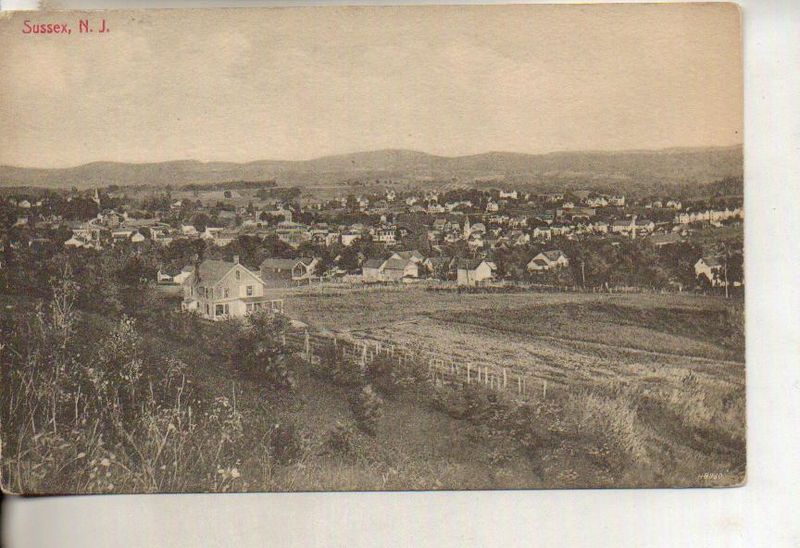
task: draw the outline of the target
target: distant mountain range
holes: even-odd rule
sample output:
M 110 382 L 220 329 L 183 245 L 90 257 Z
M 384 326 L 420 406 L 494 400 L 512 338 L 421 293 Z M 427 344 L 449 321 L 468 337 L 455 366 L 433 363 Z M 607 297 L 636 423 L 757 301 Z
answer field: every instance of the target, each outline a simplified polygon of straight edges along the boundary
M 458 179 L 462 183 L 495 178 L 521 183 L 545 179 L 593 180 L 606 182 L 639 180 L 653 182 L 662 180 L 666 183 L 689 182 L 706 183 L 726 177 L 740 177 L 742 173 L 742 146 L 729 147 L 693 148 L 613 152 L 563 152 L 540 154 L 497 152 L 455 157 L 438 156 L 410 150 L 382 150 L 321 157 L 307 161 L 203 162 L 191 160 L 148 163 L 95 162 L 75 167 L 51 169 L 0 166 L 0 186 L 32 186 L 56 188 L 107 186 L 208 184 L 235 181 L 258 181 L 275 180 L 280 184 L 307 185 L 339 183 L 346 180 L 370 181 L 376 178 L 389 178 L 409 181 Z

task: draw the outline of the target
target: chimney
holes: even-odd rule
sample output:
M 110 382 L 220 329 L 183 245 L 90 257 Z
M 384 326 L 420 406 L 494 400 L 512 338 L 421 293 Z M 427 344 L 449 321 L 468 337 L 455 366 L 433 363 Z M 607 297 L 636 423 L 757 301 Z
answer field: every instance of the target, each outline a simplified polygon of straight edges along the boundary
M 239 264 L 240 260 L 239 259 L 239 255 L 234 255 L 233 258 L 233 263 L 235 264 Z
M 198 284 L 201 280 L 200 271 L 200 265 L 201 261 L 200 258 L 200 254 L 195 254 L 193 259 L 194 267 L 193 271 L 194 285 Z

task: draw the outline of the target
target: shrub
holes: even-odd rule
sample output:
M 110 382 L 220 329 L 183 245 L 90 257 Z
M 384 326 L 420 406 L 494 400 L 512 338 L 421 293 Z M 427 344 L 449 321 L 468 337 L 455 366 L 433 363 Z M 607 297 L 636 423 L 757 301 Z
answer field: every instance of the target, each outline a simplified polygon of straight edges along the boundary
M 355 419 L 357 426 L 366 433 L 373 436 L 377 433 L 378 422 L 383 412 L 383 401 L 379 395 L 374 390 L 371 385 L 367 385 L 362 388 L 353 392 L 349 399 L 350 407 Z
M 233 339 L 235 343 L 232 348 L 228 350 L 228 356 L 231 364 L 246 374 L 253 376 L 259 379 L 265 379 L 270 386 L 275 388 L 292 391 L 296 388 L 296 378 L 290 366 L 289 353 L 283 343 L 281 335 L 285 332 L 287 325 L 285 318 L 263 313 L 257 313 L 249 316 L 245 322 L 239 324 L 228 321 L 222 324 L 231 323 L 234 327 Z
M 319 363 L 315 370 L 322 376 L 338 385 L 351 387 L 363 385 L 364 380 L 364 375 L 359 365 L 348 359 L 344 354 L 344 352 L 334 345 L 326 345 L 317 352 Z
M 367 364 L 365 375 L 368 381 L 379 391 L 385 395 L 392 396 L 412 387 L 421 385 L 425 382 L 426 376 L 424 371 L 416 361 L 406 358 L 401 362 L 386 354 L 378 354 Z
M 646 461 L 645 440 L 635 410 L 625 396 L 611 397 L 600 395 L 590 392 L 584 392 L 570 398 L 567 402 L 565 415 L 572 423 L 572 429 L 577 437 L 589 443 L 591 455 L 609 471 L 619 471 L 632 464 Z
M 271 455 L 275 461 L 281 464 L 291 464 L 300 461 L 305 456 L 307 447 L 307 442 L 296 425 L 293 421 L 285 421 L 274 424 L 270 432 L 269 445 Z
M 338 421 L 328 433 L 324 444 L 326 449 L 333 454 L 343 456 L 349 456 L 353 454 L 355 441 L 355 431 L 350 425 Z

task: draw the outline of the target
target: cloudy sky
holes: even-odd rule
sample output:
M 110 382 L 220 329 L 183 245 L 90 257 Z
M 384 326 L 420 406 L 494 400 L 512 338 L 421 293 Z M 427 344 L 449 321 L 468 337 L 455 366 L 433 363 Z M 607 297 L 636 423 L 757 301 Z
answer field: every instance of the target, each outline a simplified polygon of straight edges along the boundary
M 118 161 L 304 159 L 330 154 L 389 148 L 408 148 L 446 156 L 499 150 L 536 153 L 563 150 L 609 150 L 740 144 L 742 140 L 742 76 L 738 13 L 732 5 L 672 5 L 363 8 L 167 11 L 72 14 L 21 13 L 0 22 L 0 165 L 59 167 L 100 160 Z M 33 23 L 66 22 L 74 29 L 71 35 L 23 35 L 25 18 Z M 96 26 L 106 17 L 109 34 L 78 34 L 79 18 L 88 16 Z

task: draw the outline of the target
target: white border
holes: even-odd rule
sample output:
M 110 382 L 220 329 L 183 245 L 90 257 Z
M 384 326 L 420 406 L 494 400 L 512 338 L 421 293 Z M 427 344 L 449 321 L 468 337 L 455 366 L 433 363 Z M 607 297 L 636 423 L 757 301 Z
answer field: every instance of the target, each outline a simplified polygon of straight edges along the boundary
M 419 545 L 444 546 L 487 545 L 520 546 L 686 546 L 759 547 L 800 546 L 798 507 L 800 456 L 800 265 L 797 240 L 800 230 L 798 178 L 800 171 L 800 46 L 800 4 L 793 0 L 742 1 L 745 45 L 746 96 L 745 139 L 747 309 L 748 483 L 743 488 L 712 490 L 657 490 L 419 493 L 127 496 L 24 499 L 7 499 L 3 519 L 3 541 L 14 546 L 85 546 L 90 545 L 159 546 L 332 546 Z M 149 3 L 155 7 L 286 5 L 292 2 L 210 2 L 173 0 Z M 64 0 L 50 4 L 58 8 L 143 7 L 144 1 L 109 2 Z M 1 0 L 4 9 L 30 4 L 30 0 Z

